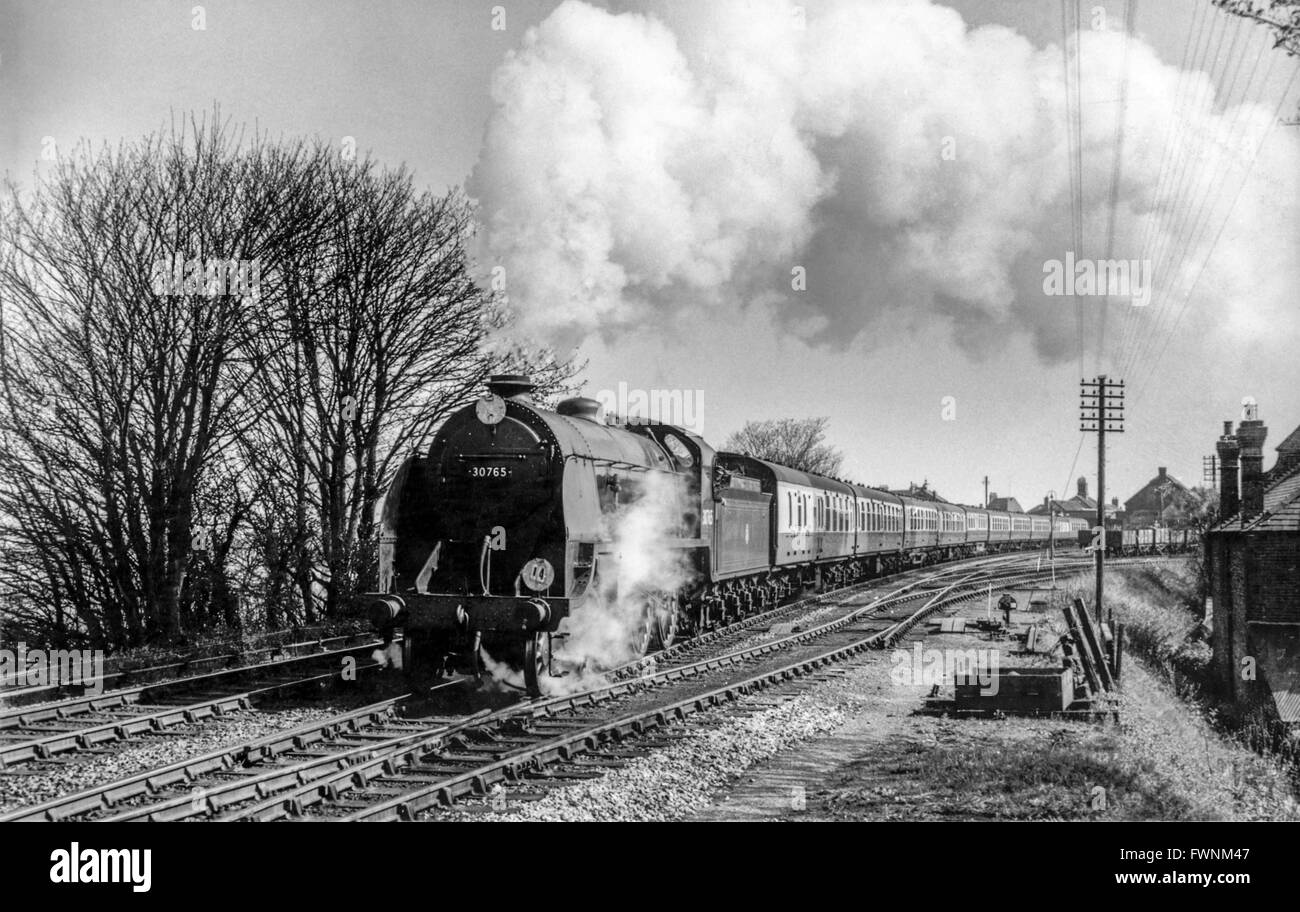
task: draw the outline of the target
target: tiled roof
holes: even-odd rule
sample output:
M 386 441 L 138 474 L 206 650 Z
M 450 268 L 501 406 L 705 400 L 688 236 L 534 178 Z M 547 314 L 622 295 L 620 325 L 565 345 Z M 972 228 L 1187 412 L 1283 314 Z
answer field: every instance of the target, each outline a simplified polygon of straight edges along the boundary
M 1272 532 L 1279 531 L 1300 532 L 1300 495 L 1297 498 L 1273 511 L 1267 511 L 1245 526 L 1246 531 L 1267 531 Z
M 1277 478 L 1266 477 L 1267 486 L 1264 496 L 1264 512 L 1243 525 L 1240 512 L 1217 524 L 1215 529 L 1225 531 L 1300 531 L 1300 463 L 1288 468 Z
M 1300 426 L 1299 426 L 1289 434 L 1275 449 L 1281 453 L 1289 450 L 1300 450 Z
M 1300 532 L 1300 488 L 1296 488 L 1290 501 L 1274 501 L 1274 505 L 1270 510 L 1267 497 L 1265 511 L 1258 516 L 1244 523 L 1239 512 L 1215 527 L 1215 531 L 1236 532 Z
M 1268 479 L 1268 487 L 1265 492 L 1265 510 L 1274 509 L 1280 504 L 1291 500 L 1300 490 L 1300 464 L 1299 463 L 1275 479 Z

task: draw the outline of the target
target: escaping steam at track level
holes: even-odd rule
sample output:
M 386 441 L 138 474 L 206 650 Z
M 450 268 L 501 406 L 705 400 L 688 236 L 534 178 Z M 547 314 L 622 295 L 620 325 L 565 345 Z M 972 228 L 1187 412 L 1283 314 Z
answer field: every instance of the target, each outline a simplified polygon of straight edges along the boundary
M 557 651 L 566 665 L 579 669 L 607 669 L 639 657 L 655 628 L 671 624 L 673 607 L 666 599 L 691 584 L 693 575 L 683 552 L 670 546 L 673 539 L 681 537 L 682 518 L 687 506 L 675 478 L 667 473 L 649 472 L 644 475 L 634 500 L 616 507 L 606 518 L 606 533 L 613 546 L 614 569 L 611 578 L 614 586 L 602 587 L 585 607 L 570 618 L 562 651 Z
M 682 518 L 687 505 L 673 475 L 649 471 L 634 485 L 624 485 L 627 499 L 614 507 L 602 520 L 602 534 L 612 547 L 598 571 L 604 584 L 590 592 L 579 609 L 563 622 L 554 645 L 553 675 L 541 678 L 542 692 L 554 696 L 592 687 L 600 673 L 640 657 L 658 632 L 672 630 L 675 604 L 669 599 L 694 581 L 694 574 L 682 550 L 672 548 L 672 539 L 680 537 Z M 483 657 L 484 669 L 493 680 L 520 690 L 526 685 L 521 670 L 485 651 Z

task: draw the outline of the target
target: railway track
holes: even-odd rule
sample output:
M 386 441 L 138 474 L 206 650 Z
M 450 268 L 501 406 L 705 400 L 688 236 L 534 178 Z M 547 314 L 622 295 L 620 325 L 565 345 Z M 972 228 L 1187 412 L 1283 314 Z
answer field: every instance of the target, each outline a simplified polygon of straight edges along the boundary
M 805 598 L 750 616 L 682 642 L 609 672 L 610 679 L 619 680 L 642 675 L 647 669 L 660 667 L 666 662 L 686 661 L 694 656 L 717 650 L 731 643 L 739 642 L 765 628 L 778 628 L 792 618 L 798 618 L 824 605 L 830 606 L 855 593 L 880 587 L 889 577 L 860 582 Z M 965 568 L 975 568 L 973 572 L 986 574 L 1002 563 L 1028 560 L 1023 552 L 968 560 L 945 565 L 930 576 L 905 585 L 896 591 L 903 597 L 914 599 L 923 597 L 925 592 L 916 590 L 933 582 L 941 574 L 961 572 Z M 1058 572 L 1077 572 L 1074 566 L 1064 566 L 1067 561 L 1058 559 Z M 1090 568 L 1092 564 L 1090 558 L 1078 560 L 1079 569 Z
M 303 688 L 324 685 L 338 678 L 345 662 L 359 675 L 376 666 L 367 656 L 380 643 L 372 641 L 364 645 L 214 672 L 92 695 L 83 695 L 52 703 L 0 711 L 0 770 L 76 751 L 88 750 L 137 735 L 162 733 L 176 726 L 250 708 L 258 701 Z
M 213 752 L 4 815 L 0 820 L 64 820 L 71 819 L 172 820 L 221 815 L 242 804 L 268 798 L 289 787 L 304 787 L 418 741 L 441 735 L 452 737 L 464 726 L 478 723 L 487 710 L 462 718 L 397 719 L 411 700 L 408 694 L 296 729 Z M 834 593 L 817 595 L 706 635 L 704 646 L 697 639 L 657 655 L 658 661 L 681 663 L 710 643 L 715 651 L 737 638 L 749 635 L 793 612 L 815 610 L 819 604 L 850 592 L 849 587 Z M 632 680 L 646 673 L 640 662 L 606 673 L 609 680 Z M 941 575 L 957 572 L 957 568 L 948 567 L 898 588 L 895 593 L 901 595 Z M 535 712 L 530 705 L 497 711 L 494 716 L 502 719 Z M 581 701 L 580 693 L 570 698 L 575 705 Z M 455 681 L 440 685 L 442 689 L 461 683 Z M 873 584 L 860 584 L 854 591 Z
M 297 809 L 279 807 L 302 815 L 344 820 L 413 820 L 429 812 L 447 808 L 466 797 L 486 797 L 496 786 L 530 795 L 597 775 L 605 764 L 622 764 L 627 758 L 620 745 L 682 722 L 694 714 L 769 688 L 804 680 L 821 680 L 844 673 L 838 666 L 861 653 L 890 645 L 912 625 L 935 611 L 981 597 L 984 579 L 959 578 L 938 589 L 913 608 L 913 600 L 894 593 L 835 620 L 783 638 L 692 664 L 671 668 L 654 675 L 652 688 L 559 717 L 553 715 L 527 726 L 513 725 L 496 741 L 488 762 L 455 746 L 415 758 L 342 797 Z M 1002 576 L 1003 580 L 1023 580 L 1026 573 Z
M 263 656 L 272 661 L 367 645 L 375 642 L 374 633 L 368 632 L 300 641 L 236 653 L 194 658 L 152 666 L 119 670 L 103 674 L 96 681 L 98 691 L 115 690 L 227 670 L 237 670 L 262 664 L 256 657 Z M 0 679 L 0 706 L 15 707 L 85 695 L 87 685 L 80 681 L 60 681 L 32 683 L 25 672 Z
M 959 588 L 960 578 L 930 594 L 920 607 L 898 613 L 908 589 L 954 575 L 951 568 L 912 582 L 833 621 L 776 640 L 569 695 L 544 699 L 433 733 L 419 741 L 402 743 L 386 754 L 217 817 L 224 820 L 269 820 L 315 818 L 350 820 L 414 819 L 433 809 L 447 807 L 467 796 L 485 796 L 496 784 L 526 782 L 553 785 L 575 781 L 571 776 L 554 777 L 546 770 L 556 762 L 566 763 L 601 746 L 647 732 L 747 693 L 809 674 L 835 673 L 832 666 L 862 652 L 889 643 L 909 620 L 913 623 L 939 608 L 982 596 L 985 577 L 971 570 L 971 586 Z M 1001 573 L 1001 580 L 1021 580 L 1037 574 Z M 599 774 L 598 769 L 585 769 L 579 779 Z
M 226 747 L 64 797 L 0 815 L 0 822 L 91 820 L 138 820 L 173 821 L 214 813 L 226 805 L 263 798 L 291 784 L 301 784 L 313 766 L 348 765 L 373 752 L 383 750 L 440 725 L 449 725 L 488 714 L 487 709 L 463 718 L 426 717 L 413 720 L 399 718 L 403 705 L 412 699 L 412 694 L 403 694 L 312 723 Z M 434 690 L 453 688 L 462 682 L 452 681 L 437 686 Z
M 407 694 L 290 731 L 221 750 L 0 817 L 0 821 L 88 819 L 125 820 L 240 819 L 292 819 L 306 816 L 400 818 L 418 815 L 425 788 L 454 771 L 461 774 L 433 804 L 441 807 L 464 795 L 483 794 L 490 781 L 513 781 L 522 766 L 545 767 L 544 755 L 518 757 L 528 744 L 559 729 L 578 736 L 584 713 L 609 713 L 620 704 L 662 700 L 670 688 L 711 674 L 729 678 L 722 686 L 669 706 L 668 717 L 685 717 L 685 706 L 717 705 L 725 694 L 746 692 L 761 685 L 735 676 L 746 664 L 800 644 L 806 649 L 833 631 L 860 638 L 864 631 L 884 645 L 906 632 L 903 627 L 942 607 L 980 597 L 991 578 L 1003 585 L 1036 578 L 1050 571 L 1011 570 L 1034 559 L 1023 555 L 1000 556 L 945 566 L 860 606 L 847 603 L 881 580 L 818 595 L 745 620 L 660 653 L 651 666 L 643 660 L 607 673 L 609 683 L 583 691 L 455 718 L 399 719 Z M 824 607 L 845 612 L 830 622 L 746 649 L 696 660 L 701 650 L 723 651 L 741 637 L 758 635 L 797 611 L 817 613 Z M 767 681 L 807 678 L 793 669 L 799 662 L 766 673 Z M 589 738 L 625 737 L 627 730 L 589 725 Z M 414 803 L 401 799 L 393 811 L 375 798 L 415 791 Z M 1068 569 L 1058 565 L 1058 575 L 1088 570 L 1088 560 Z M 640 708 L 639 713 L 658 720 L 662 707 Z M 543 737 L 532 747 L 543 752 L 553 746 Z M 642 720 L 631 726 L 633 732 L 655 727 Z M 575 777 L 549 775 L 555 784 Z M 558 746 L 571 749 L 571 737 Z M 905 608 L 922 600 L 920 609 Z

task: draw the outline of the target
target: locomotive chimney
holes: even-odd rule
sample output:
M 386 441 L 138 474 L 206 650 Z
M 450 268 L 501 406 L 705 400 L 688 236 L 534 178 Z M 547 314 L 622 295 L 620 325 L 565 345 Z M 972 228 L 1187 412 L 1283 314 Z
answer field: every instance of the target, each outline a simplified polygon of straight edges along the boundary
M 1262 467 L 1263 456 L 1262 449 L 1268 428 L 1258 418 L 1258 406 L 1249 396 L 1243 402 L 1243 420 L 1239 423 L 1237 435 L 1241 448 L 1241 511 L 1243 521 L 1253 518 L 1263 512 L 1264 492 L 1264 483 Z
M 505 399 L 518 399 L 529 403 L 531 392 L 536 388 L 529 375 L 517 374 L 499 374 L 490 376 L 487 382 L 488 391 Z
M 1225 520 L 1235 515 L 1239 507 L 1238 478 L 1238 460 L 1240 445 L 1232 430 L 1233 422 L 1229 420 L 1224 422 L 1224 432 L 1215 445 L 1219 459 L 1220 471 L 1220 521 Z

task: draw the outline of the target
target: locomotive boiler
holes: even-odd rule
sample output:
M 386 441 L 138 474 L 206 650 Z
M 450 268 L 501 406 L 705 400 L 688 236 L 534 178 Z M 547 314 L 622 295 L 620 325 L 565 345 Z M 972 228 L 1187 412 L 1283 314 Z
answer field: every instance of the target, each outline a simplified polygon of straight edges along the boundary
M 619 539 L 618 519 L 648 496 L 670 505 L 655 532 L 655 547 L 668 551 L 683 580 L 699 578 L 704 539 L 713 451 L 702 439 L 680 428 L 646 422 L 613 427 L 601 420 L 595 399 L 570 398 L 551 411 L 533 402 L 531 381 L 520 375 L 493 376 L 486 397 L 451 416 L 437 433 L 427 454 L 406 460 L 386 496 L 380 542 L 379 592 L 370 597 L 371 622 L 388 636 L 401 630 L 406 663 L 477 673 L 487 658 L 521 668 L 528 692 L 538 694 L 571 617 L 588 602 L 631 604 L 638 617 L 629 631 L 629 656 L 670 643 L 676 634 L 679 605 L 690 593 L 654 589 L 654 579 L 627 578 L 619 564 L 641 556 L 622 553 L 629 543 Z

